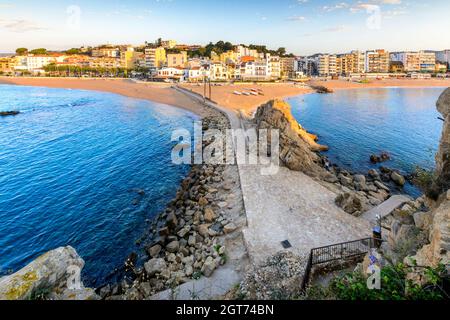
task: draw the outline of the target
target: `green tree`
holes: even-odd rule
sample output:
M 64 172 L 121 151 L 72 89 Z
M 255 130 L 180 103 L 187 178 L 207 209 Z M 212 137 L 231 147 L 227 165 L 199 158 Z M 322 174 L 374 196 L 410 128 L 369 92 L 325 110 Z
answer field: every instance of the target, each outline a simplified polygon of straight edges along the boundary
M 79 54 L 81 53 L 81 50 L 77 48 L 72 48 L 66 51 L 65 52 L 65 53 L 70 55 Z
M 36 48 L 38 49 L 31 50 L 30 53 L 33 54 L 39 55 L 43 55 L 47 54 L 47 49 L 43 48 Z
M 28 49 L 26 48 L 20 48 L 16 49 L 16 54 L 19 55 L 24 55 L 28 53 Z

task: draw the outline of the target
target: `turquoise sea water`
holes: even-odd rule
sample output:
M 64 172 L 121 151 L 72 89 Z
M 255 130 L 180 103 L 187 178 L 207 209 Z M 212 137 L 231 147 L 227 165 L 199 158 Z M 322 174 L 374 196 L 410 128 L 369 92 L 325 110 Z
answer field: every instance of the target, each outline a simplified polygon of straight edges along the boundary
M 319 143 L 330 146 L 330 151 L 326 153 L 332 162 L 355 172 L 366 173 L 369 169 L 377 167 L 370 163 L 370 155 L 385 151 L 392 155 L 392 160 L 381 165 L 401 170 L 405 174 L 413 172 L 417 166 L 429 169 L 434 169 L 434 158 L 437 151 L 442 131 L 443 122 L 438 119 L 439 114 L 435 106 L 437 99 L 445 88 L 383 88 L 374 89 L 341 90 L 331 94 L 313 94 L 290 99 L 293 114 L 296 118 L 305 128 L 319 136 Z M 420 195 L 419 190 L 408 184 L 404 190 L 411 195 Z
M 18 270 L 41 254 L 56 247 L 70 245 L 74 247 L 86 262 L 83 279 L 88 285 L 97 285 L 103 282 L 115 268 L 122 266 L 127 257 L 136 247 L 135 241 L 142 236 L 146 228 L 146 221 L 162 210 L 175 195 L 180 182 L 188 172 L 190 167 L 171 165 L 171 131 L 176 128 L 192 128 L 194 115 L 173 107 L 99 92 L 0 85 L 0 111 L 17 110 L 23 112 L 18 116 L 0 118 L 0 267 L 2 274 Z

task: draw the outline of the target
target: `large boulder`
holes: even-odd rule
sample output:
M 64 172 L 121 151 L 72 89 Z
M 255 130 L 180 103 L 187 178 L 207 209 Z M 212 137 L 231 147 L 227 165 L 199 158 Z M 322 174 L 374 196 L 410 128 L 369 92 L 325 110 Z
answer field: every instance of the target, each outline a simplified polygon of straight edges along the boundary
M 347 192 L 341 194 L 337 197 L 335 201 L 336 205 L 343 209 L 346 212 L 353 215 L 358 216 L 359 216 L 366 211 L 367 211 L 367 200 L 364 198 L 355 193 L 351 193 Z
M 147 274 L 147 275 L 151 277 L 164 271 L 167 267 L 165 260 L 161 258 L 155 258 L 150 260 L 144 264 L 144 268 Z
M 0 300 L 20 300 L 40 298 L 49 298 L 63 300 L 93 300 L 99 298 L 92 289 L 85 288 L 79 278 L 81 271 L 85 264 L 83 260 L 71 246 L 59 248 L 51 251 L 41 256 L 19 271 L 11 275 L 0 278 Z M 46 297 L 40 296 L 45 293 Z
M 284 101 L 278 100 L 273 100 L 259 107 L 255 116 L 256 130 L 265 129 L 279 129 L 280 149 L 280 159 L 283 164 L 290 169 L 296 171 L 301 171 L 311 175 L 317 175 L 319 172 L 323 174 L 323 169 L 317 164 L 320 160 L 318 155 L 313 151 L 324 151 L 329 149 L 325 146 L 316 143 L 317 137 L 305 131 L 292 115 L 290 105 Z
M 440 143 L 439 150 L 436 156 L 436 169 L 437 179 L 433 188 L 436 195 L 440 194 L 450 189 L 450 88 L 448 88 L 440 97 L 437 103 L 437 107 L 438 111 L 442 114 L 444 121 L 442 137 Z

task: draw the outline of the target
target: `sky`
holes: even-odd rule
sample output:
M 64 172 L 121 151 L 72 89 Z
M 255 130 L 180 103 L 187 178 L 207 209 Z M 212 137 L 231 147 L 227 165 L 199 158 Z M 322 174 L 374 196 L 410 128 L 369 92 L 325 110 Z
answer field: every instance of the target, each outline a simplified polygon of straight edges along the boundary
M 343 53 L 354 49 L 367 50 L 382 48 L 390 51 L 431 49 L 436 50 L 450 49 L 450 38 L 447 34 L 450 29 L 450 0 L 339 0 L 335 1 L 313 0 L 134 0 L 0 0 L 0 52 L 12 52 L 19 47 L 33 48 L 44 47 L 51 50 L 62 50 L 74 47 L 104 44 L 141 44 L 147 41 L 152 42 L 159 38 L 174 39 L 183 44 L 205 44 L 222 40 L 238 44 L 263 44 L 273 49 L 283 47 L 297 55 L 310 55 L 316 53 Z

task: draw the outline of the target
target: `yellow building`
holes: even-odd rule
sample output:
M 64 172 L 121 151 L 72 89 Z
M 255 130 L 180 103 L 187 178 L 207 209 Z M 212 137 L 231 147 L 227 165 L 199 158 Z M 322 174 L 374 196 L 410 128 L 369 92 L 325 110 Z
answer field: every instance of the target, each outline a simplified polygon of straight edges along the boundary
M 238 55 L 235 51 L 231 50 L 228 51 L 223 53 L 222 53 L 219 58 L 220 62 L 227 63 L 236 63 L 238 60 Z
M 384 50 L 381 49 L 379 50 L 367 52 L 366 57 L 366 71 L 369 73 L 388 73 L 389 71 L 390 59 L 390 53 Z
M 126 51 L 122 51 L 120 55 L 120 63 L 122 68 L 129 69 L 134 69 L 139 64 L 139 60 L 143 59 L 144 55 L 144 54 L 140 52 L 136 52 L 133 47 L 128 47 Z
M 187 52 L 185 51 L 181 51 L 180 53 L 176 53 L 170 54 L 167 55 L 167 66 L 170 68 L 174 68 L 178 67 L 185 68 L 187 67 L 188 57 Z
M 158 47 L 156 48 L 146 48 L 145 51 L 145 63 L 147 68 L 161 68 L 165 65 L 167 61 L 166 56 L 166 50 L 162 47 Z
M 121 67 L 120 60 L 115 58 L 109 57 L 100 57 L 96 58 L 94 57 L 90 59 L 89 63 L 89 67 L 99 69 L 97 68 L 109 69 L 113 69 Z
M 11 72 L 14 70 L 14 66 L 16 65 L 15 59 L 10 57 L 6 57 L 4 58 L 0 58 L 0 72 L 5 73 Z

